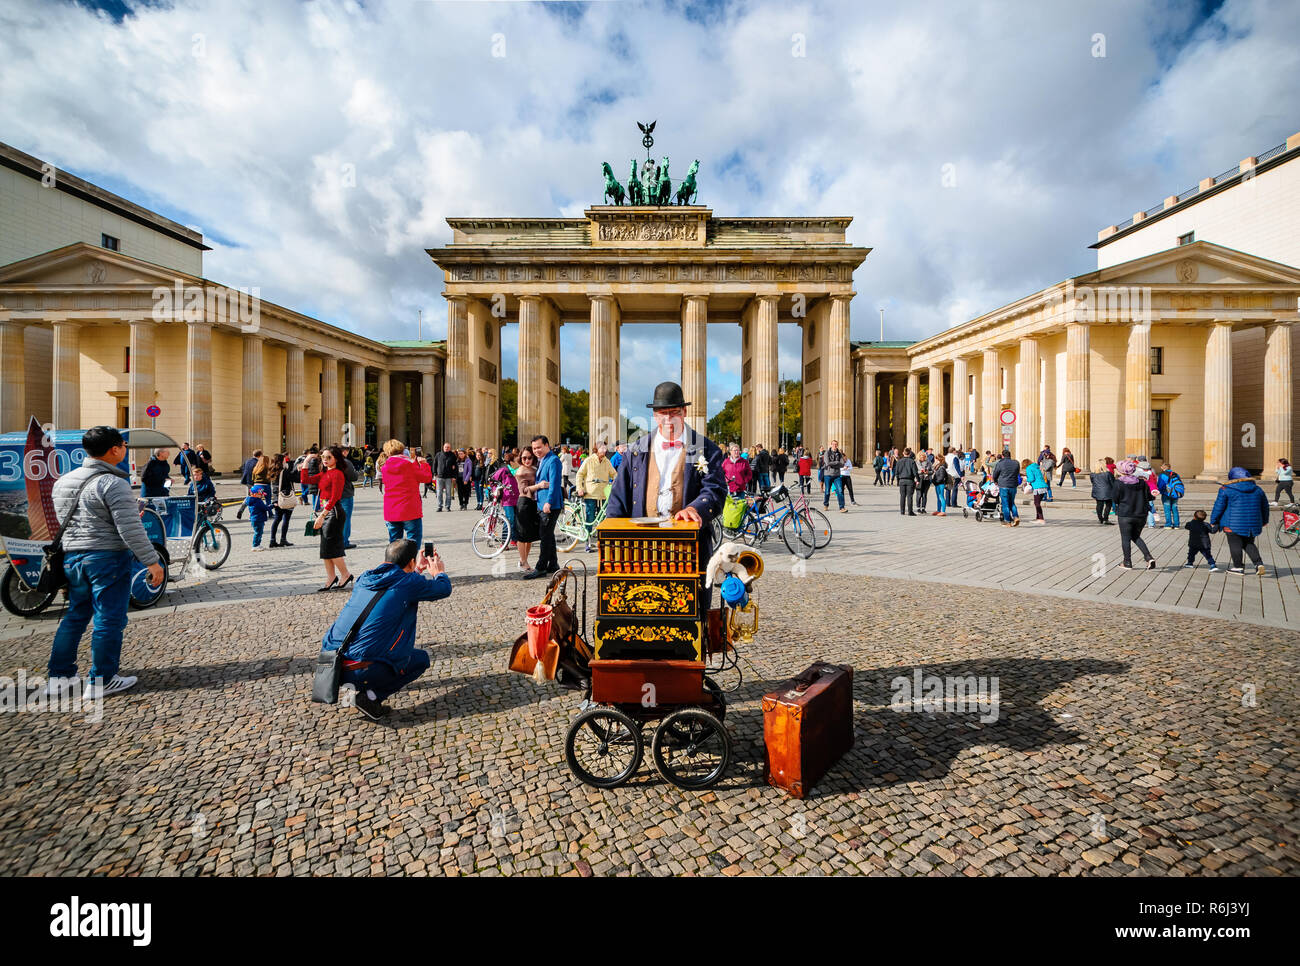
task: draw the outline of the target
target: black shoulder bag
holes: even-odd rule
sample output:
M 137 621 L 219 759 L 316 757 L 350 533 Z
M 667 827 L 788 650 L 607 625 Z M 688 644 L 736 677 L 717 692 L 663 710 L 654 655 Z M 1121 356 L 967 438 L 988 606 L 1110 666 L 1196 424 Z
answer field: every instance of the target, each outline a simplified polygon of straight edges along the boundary
M 46 550 L 36 589 L 40 594 L 53 594 L 68 584 L 64 563 L 65 554 L 62 545 L 64 535 L 80 507 L 81 496 L 85 488 L 100 474 L 96 473 L 84 480 L 75 493 L 73 508 L 64 524 L 60 528 L 58 536 Z
M 385 594 L 388 588 L 384 588 L 374 594 L 337 649 L 321 649 L 315 666 L 311 696 L 312 702 L 330 704 L 337 704 L 344 652 L 381 597 Z

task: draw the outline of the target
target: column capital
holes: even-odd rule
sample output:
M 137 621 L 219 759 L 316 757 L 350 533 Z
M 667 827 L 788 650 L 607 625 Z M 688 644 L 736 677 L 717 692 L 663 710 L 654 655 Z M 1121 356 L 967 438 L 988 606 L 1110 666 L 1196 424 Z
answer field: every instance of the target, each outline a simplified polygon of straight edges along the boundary
M 707 294 L 692 293 L 683 295 L 683 303 L 694 301 L 698 301 L 707 304 L 709 297 Z
M 831 301 L 849 301 L 858 294 L 854 291 L 849 292 L 845 292 L 829 293 L 826 297 Z
M 449 293 L 445 291 L 441 293 L 444 299 L 449 302 L 459 303 L 467 303 L 475 301 L 475 297 L 467 294 L 457 293 Z
M 759 294 L 755 294 L 751 297 L 757 302 L 762 303 L 770 302 L 779 303 L 781 296 L 780 294 L 766 293 Z
M 617 299 L 615 295 L 611 293 L 588 293 L 589 300 L 594 302 L 598 301 L 603 302 L 608 302 L 612 304 L 617 304 Z M 539 298 L 542 296 L 520 296 L 521 301 L 525 298 Z

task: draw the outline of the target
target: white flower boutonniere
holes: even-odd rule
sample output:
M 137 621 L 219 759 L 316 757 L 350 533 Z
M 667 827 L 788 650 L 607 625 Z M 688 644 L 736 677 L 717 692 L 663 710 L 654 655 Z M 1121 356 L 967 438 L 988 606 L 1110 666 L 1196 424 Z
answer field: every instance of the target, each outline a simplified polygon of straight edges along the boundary
M 705 456 L 701 453 L 694 464 L 695 470 L 702 476 L 706 475 L 708 471 L 708 462 Z

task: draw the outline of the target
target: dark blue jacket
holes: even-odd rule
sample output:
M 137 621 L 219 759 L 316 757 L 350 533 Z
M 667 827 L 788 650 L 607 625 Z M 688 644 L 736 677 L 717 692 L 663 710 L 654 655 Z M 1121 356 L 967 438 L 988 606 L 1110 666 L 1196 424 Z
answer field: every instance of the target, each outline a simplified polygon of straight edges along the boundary
M 1269 506 L 1266 494 L 1252 479 L 1241 479 L 1221 486 L 1209 520 L 1210 524 L 1244 537 L 1256 536 L 1262 532 L 1269 519 Z
M 210 478 L 205 476 L 201 482 L 190 484 L 189 493 L 197 498 L 200 503 L 210 499 L 216 498 L 215 486 Z
M 696 509 L 702 518 L 701 537 L 703 559 L 707 562 L 711 549 L 711 521 L 722 509 L 727 493 L 721 448 L 705 437 L 695 433 L 691 427 L 685 426 L 683 436 L 685 458 L 683 503 Z M 606 518 L 646 516 L 646 494 L 650 456 L 649 445 L 654 433 L 646 433 L 630 446 L 612 484 L 606 511 Z M 702 454 L 708 467 L 704 474 L 699 473 L 695 465 Z
M 451 592 L 451 582 L 445 573 L 431 579 L 418 572 L 406 572 L 390 563 L 385 563 L 361 575 L 350 598 L 323 639 L 322 648 L 328 650 L 337 649 L 378 590 L 386 589 L 384 595 L 371 611 L 344 653 L 345 659 L 359 661 L 379 661 L 399 672 L 404 670 L 415 648 L 415 631 L 418 602 L 447 598 Z

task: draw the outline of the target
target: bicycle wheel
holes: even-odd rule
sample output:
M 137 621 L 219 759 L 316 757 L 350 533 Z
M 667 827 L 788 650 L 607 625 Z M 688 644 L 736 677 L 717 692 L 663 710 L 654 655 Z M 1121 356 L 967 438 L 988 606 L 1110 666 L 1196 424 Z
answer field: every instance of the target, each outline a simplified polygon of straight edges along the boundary
M 830 520 L 822 511 L 809 507 L 806 512 L 813 525 L 815 537 L 815 549 L 822 549 L 830 543 L 832 534 Z
M 810 511 L 806 509 L 786 514 L 781 523 L 781 536 L 786 546 L 793 555 L 802 559 L 810 557 L 816 548 L 815 525 L 810 516 Z
M 742 527 L 736 534 L 745 545 L 753 547 L 765 541 L 767 534 L 766 526 L 752 513 L 747 515 Z
M 572 551 L 579 541 L 586 533 L 583 510 L 579 508 L 575 508 L 573 504 L 567 504 L 556 528 L 556 551 L 566 553 Z
M 134 609 L 147 609 L 158 603 L 166 589 L 169 569 L 169 557 L 166 545 L 154 541 L 153 546 L 160 558 L 164 573 L 163 580 L 155 587 L 148 583 L 148 571 L 137 561 L 133 561 L 133 571 L 129 586 L 129 606 Z
M 1275 527 L 1275 543 L 1282 548 L 1292 548 L 1300 539 L 1300 529 L 1295 528 L 1289 529 L 1285 526 L 1285 521 L 1280 520 Z
M 6 610 L 20 617 L 32 617 L 46 609 L 54 601 L 57 591 L 42 593 L 36 589 L 27 587 L 11 565 L 5 571 L 3 578 L 0 582 L 0 601 Z
M 229 532 L 224 524 L 211 524 L 206 526 L 196 535 L 194 543 L 194 553 L 201 566 L 209 570 L 218 569 L 228 558 L 232 543 Z
M 496 516 L 489 514 L 477 521 L 472 531 L 471 542 L 474 552 L 483 559 L 490 559 L 499 555 L 510 542 L 510 531 L 509 522 L 502 516 Z

